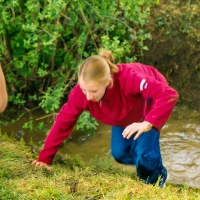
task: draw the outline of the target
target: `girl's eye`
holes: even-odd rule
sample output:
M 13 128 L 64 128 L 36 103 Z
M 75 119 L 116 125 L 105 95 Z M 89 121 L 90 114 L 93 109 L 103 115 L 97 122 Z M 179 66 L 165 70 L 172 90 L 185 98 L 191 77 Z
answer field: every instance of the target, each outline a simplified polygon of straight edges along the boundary
M 92 94 L 93 92 L 93 94 L 98 92 L 96 91 L 91 91 Z
M 90 91 L 90 93 L 94 94 L 98 92 L 97 90 L 93 90 L 95 91 Z M 82 90 L 82 91 L 85 95 L 87 92 L 87 91 L 83 89 Z

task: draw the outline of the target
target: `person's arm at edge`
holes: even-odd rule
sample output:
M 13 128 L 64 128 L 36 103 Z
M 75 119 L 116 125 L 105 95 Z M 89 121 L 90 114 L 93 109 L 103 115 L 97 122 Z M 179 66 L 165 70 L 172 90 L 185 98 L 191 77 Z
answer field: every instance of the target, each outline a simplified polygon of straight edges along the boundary
M 6 108 L 8 100 L 8 96 L 6 88 L 6 83 L 5 79 L 1 65 L 0 63 L 0 113 L 2 113 Z

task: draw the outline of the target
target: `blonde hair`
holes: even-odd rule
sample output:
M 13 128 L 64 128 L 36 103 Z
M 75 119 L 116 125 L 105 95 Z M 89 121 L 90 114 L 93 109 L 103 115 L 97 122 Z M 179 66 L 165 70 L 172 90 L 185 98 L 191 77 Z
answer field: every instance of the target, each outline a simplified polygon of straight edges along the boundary
M 106 80 L 110 77 L 111 77 L 113 73 L 117 73 L 118 72 L 118 68 L 116 64 L 114 62 L 114 57 L 111 51 L 107 50 L 103 50 L 98 54 L 100 55 L 94 55 L 87 58 L 80 66 L 78 72 L 78 79 L 82 78 L 85 81 L 89 81 L 94 80 L 100 82 L 102 82 Z

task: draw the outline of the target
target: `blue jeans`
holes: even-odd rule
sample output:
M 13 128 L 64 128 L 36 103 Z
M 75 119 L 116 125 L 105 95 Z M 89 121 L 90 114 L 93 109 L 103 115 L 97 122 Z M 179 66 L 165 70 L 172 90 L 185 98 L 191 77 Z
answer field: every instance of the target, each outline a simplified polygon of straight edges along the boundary
M 122 163 L 128 165 L 135 165 L 137 170 L 137 176 L 145 182 L 145 183 L 150 184 L 155 184 L 160 176 L 162 175 L 162 171 L 164 167 L 162 163 L 161 153 L 160 152 L 160 146 L 159 141 L 160 133 L 154 129 L 152 129 L 149 131 L 142 134 L 141 134 L 137 140 L 133 140 L 133 138 L 135 134 L 129 139 L 127 139 L 123 138 L 122 133 L 124 129 L 124 128 L 123 128 L 115 126 L 112 127 L 111 148 L 111 153 L 117 162 Z

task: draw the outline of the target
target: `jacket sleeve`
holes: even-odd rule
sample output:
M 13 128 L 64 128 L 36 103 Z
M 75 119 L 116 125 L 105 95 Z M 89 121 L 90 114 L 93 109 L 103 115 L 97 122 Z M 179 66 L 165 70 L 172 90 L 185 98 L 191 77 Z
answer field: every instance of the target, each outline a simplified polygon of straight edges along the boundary
M 82 112 L 82 111 L 86 109 L 87 105 L 87 103 L 85 100 L 84 96 L 80 90 L 81 89 L 77 86 L 76 86 L 69 95 L 68 102 L 64 104 L 64 105 L 61 109 L 57 117 L 55 122 L 50 130 L 50 131 L 45 141 L 44 147 L 43 148 L 39 155 L 38 161 L 43 162 L 47 164 L 51 164 L 53 160 L 54 157 L 63 141 L 68 138 L 74 127 L 79 116 Z
M 173 108 L 177 102 L 179 97 L 177 91 L 168 85 L 165 79 L 161 80 L 156 80 L 154 77 L 138 74 L 133 77 L 132 81 L 133 89 L 132 93 L 140 94 L 145 98 L 146 102 L 146 106 L 144 114 L 144 120 L 150 122 L 157 130 L 161 130 L 161 129 L 167 121 L 170 116 L 173 109 Z

